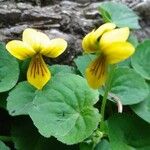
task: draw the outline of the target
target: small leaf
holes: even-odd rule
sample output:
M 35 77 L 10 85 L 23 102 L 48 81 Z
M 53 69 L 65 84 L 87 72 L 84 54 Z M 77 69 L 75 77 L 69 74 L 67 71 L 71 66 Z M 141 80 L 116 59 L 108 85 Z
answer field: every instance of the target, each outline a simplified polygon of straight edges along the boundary
M 80 142 L 92 134 L 92 133 L 97 127 L 100 117 L 98 110 L 92 106 L 97 102 L 99 95 L 98 91 L 90 89 L 85 79 L 77 75 L 71 74 L 56 74 L 53 78 L 42 91 L 37 95 L 33 101 L 33 108 L 28 112 L 33 121 L 35 125 L 38 129 L 41 134 L 46 137 L 54 136 L 63 143 L 72 144 Z
M 100 8 L 100 12 L 102 16 L 103 17 L 105 22 L 110 22 L 114 23 L 119 27 L 126 27 L 126 26 L 133 29 L 139 29 L 140 27 L 138 23 L 138 16 L 129 8 L 125 5 L 121 3 L 111 2 L 103 2 L 102 4 L 101 2 Z
M 91 54 L 86 54 L 82 56 L 78 56 L 74 61 L 77 67 L 77 68 L 83 76 L 85 75 L 85 71 L 88 66 L 93 59 L 97 57 L 96 56 Z
M 10 150 L 10 148 L 5 145 L 1 140 L 0 142 L 0 150 Z
M 132 110 L 140 117 L 146 121 L 150 123 L 150 92 L 149 95 L 145 98 L 143 102 L 140 103 L 135 105 L 131 105 Z M 149 92 L 150 90 L 150 83 L 149 85 Z
M 149 124 L 143 121 L 132 114 L 133 115 L 129 115 L 121 114 L 122 115 L 116 114 L 118 115 L 113 115 L 108 121 L 109 134 L 108 134 L 112 150 L 149 150 L 150 148 L 150 128 Z
M 7 52 L 4 45 L 1 42 L 0 44 L 0 92 L 4 92 L 9 90 L 14 87 L 18 80 L 19 74 L 19 67 L 18 63 L 15 58 L 12 57 L 14 56 L 10 56 Z
M 149 92 L 148 86 L 142 77 L 138 74 L 132 69 L 126 68 L 117 68 L 114 73 L 112 80 L 112 87 L 110 92 L 116 95 L 124 105 L 129 105 L 138 103 L 144 100 L 147 96 Z
M 136 71 L 137 72 L 146 79 L 150 80 L 150 65 L 149 61 L 150 55 L 150 40 L 147 40 L 143 42 L 144 43 L 139 44 L 137 48 L 135 53 L 132 58 L 131 61 L 133 67 Z

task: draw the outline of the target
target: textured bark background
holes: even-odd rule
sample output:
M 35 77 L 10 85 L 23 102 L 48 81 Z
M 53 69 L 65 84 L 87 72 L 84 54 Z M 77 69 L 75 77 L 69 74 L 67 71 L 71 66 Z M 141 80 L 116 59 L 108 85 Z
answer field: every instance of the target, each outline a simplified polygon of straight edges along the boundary
M 98 8 L 103 0 L 61 0 L 0 0 L 0 41 L 6 42 L 12 39 L 21 39 L 21 35 L 23 30 L 28 27 L 35 28 L 41 30 L 47 34 L 51 38 L 57 37 L 61 37 L 67 40 L 69 46 L 68 47 L 66 52 L 61 56 L 53 61 L 53 63 L 57 62 L 58 63 L 69 64 L 72 62 L 73 58 L 80 54 L 81 54 L 82 50 L 81 45 L 81 41 L 85 34 L 95 27 L 97 27 L 102 24 L 102 21 L 98 11 Z M 138 37 L 140 39 L 146 38 L 150 37 L 150 0 L 115 0 L 120 1 L 126 4 L 130 7 L 135 10 L 140 17 L 140 23 L 142 27 L 140 30 L 135 31 L 135 33 Z

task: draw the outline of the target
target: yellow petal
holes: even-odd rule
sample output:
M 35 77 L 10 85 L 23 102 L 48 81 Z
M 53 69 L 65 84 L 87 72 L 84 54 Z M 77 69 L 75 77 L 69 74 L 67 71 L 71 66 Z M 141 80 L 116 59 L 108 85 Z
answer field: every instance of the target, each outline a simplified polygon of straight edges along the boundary
M 106 78 L 107 68 L 107 64 L 105 56 L 101 56 L 99 57 L 92 62 L 86 70 L 86 77 L 87 81 L 91 88 L 96 89 L 97 89 L 103 85 L 105 84 Z
M 43 49 L 41 50 L 41 54 L 42 54 L 48 57 L 55 58 L 62 54 L 65 50 L 67 47 L 67 43 L 64 39 L 58 38 L 50 40 L 49 44 Z
M 83 38 L 82 43 L 82 47 L 84 51 L 84 52 L 88 53 L 92 53 L 97 51 L 98 47 L 97 48 L 98 44 L 95 38 L 94 31 L 93 29 L 93 31 L 89 33 Z
M 17 40 L 13 40 L 13 41 L 8 42 L 6 46 L 6 48 L 10 53 L 11 54 L 15 57 L 21 60 L 23 60 L 34 55 L 35 53 L 35 51 L 27 44 L 21 41 Z
M 42 89 L 45 84 L 50 80 L 51 76 L 50 72 L 41 55 L 35 55 L 37 56 L 33 57 L 29 65 L 29 67 L 27 73 L 27 79 L 29 83 L 38 89 Z
M 124 42 L 128 39 L 129 35 L 129 29 L 128 27 L 124 27 L 124 28 L 115 29 L 111 31 L 109 31 L 103 34 L 100 40 L 100 46 L 102 50 L 104 46 L 105 47 L 114 42 Z
M 49 42 L 50 41 L 49 37 L 45 34 L 36 30 L 31 28 L 28 28 L 24 30 L 23 35 L 23 42 L 25 42 L 33 48 L 36 52 L 40 52 L 44 47 L 45 49 L 45 47 Z
M 102 25 L 95 31 L 94 35 L 95 33 L 95 38 L 97 39 L 104 33 L 108 31 L 110 31 L 114 29 L 115 29 L 116 25 L 113 23 L 106 23 Z
M 115 28 L 116 26 L 115 24 L 111 23 L 106 23 L 102 25 L 96 30 L 94 30 L 86 35 L 83 39 L 82 42 L 82 46 L 83 50 L 87 53 L 91 53 L 95 52 L 99 50 L 98 45 L 99 47 L 98 43 L 98 39 L 104 32 L 109 31 Z
M 113 64 L 117 63 L 126 59 L 132 55 L 134 53 L 135 49 L 132 44 L 131 44 L 128 42 L 115 42 L 105 48 L 103 51 L 104 54 L 107 58 L 107 60 L 109 64 Z

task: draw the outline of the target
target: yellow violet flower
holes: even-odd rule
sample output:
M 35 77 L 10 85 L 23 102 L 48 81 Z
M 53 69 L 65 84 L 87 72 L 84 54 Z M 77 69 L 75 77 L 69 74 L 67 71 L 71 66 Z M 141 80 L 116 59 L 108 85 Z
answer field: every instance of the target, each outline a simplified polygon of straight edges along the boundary
M 49 37 L 45 34 L 36 30 L 31 28 L 28 28 L 24 30 L 22 38 L 22 41 L 18 40 L 13 40 L 7 43 L 6 48 L 13 56 L 21 60 L 23 60 L 27 58 L 32 57 L 27 73 L 27 78 L 28 82 L 34 86 L 38 89 L 42 89 L 45 84 L 50 80 L 51 76 L 51 74 L 47 66 L 42 57 L 42 55 L 49 57 L 54 58 L 58 56 L 63 53 L 67 46 L 67 42 L 64 40 L 60 38 L 57 38 L 50 40 Z
M 107 74 L 107 70 L 108 64 L 115 64 L 126 59 L 132 55 L 134 53 L 135 49 L 131 43 L 127 42 L 127 40 L 129 36 L 129 29 L 128 27 L 120 28 L 116 28 L 116 25 L 112 23 L 105 23 L 96 30 L 94 30 L 86 35 L 83 39 L 82 44 L 83 50 L 84 48 L 85 53 L 95 53 L 98 55 L 96 59 L 90 64 L 86 70 L 86 75 L 87 81 L 92 88 L 96 89 L 100 87 L 105 84 Z

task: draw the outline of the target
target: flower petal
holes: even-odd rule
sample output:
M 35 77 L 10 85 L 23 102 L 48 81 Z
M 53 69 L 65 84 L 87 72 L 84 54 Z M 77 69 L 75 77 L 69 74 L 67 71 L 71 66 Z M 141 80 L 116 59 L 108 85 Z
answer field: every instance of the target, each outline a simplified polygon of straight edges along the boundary
M 37 56 L 33 57 L 29 65 L 29 67 L 27 73 L 27 79 L 29 83 L 38 89 L 42 89 L 45 84 L 50 80 L 51 76 L 50 72 L 41 55 L 35 55 Z
M 86 35 L 83 39 L 82 44 L 83 50 L 87 53 L 92 53 L 97 51 L 98 49 L 99 51 L 98 46 L 99 46 L 98 43 L 98 39 L 104 32 L 109 31 L 115 28 L 116 26 L 115 24 L 111 23 L 106 23 L 102 25 L 96 30 L 94 30 Z
M 103 50 L 104 55 L 107 57 L 107 60 L 109 64 L 113 64 L 117 63 L 126 59 L 132 55 L 134 53 L 135 49 L 132 44 L 131 44 L 128 42 L 116 42 L 112 43 L 112 44 L 108 46 L 104 49 Z
M 103 34 L 100 40 L 100 44 L 99 42 L 101 49 L 102 49 L 110 44 L 112 44 L 114 42 L 124 42 L 128 39 L 129 35 L 129 29 L 128 27 L 124 27 L 124 28 L 115 29 L 111 31 L 109 31 Z
M 113 23 L 106 23 L 102 25 L 95 31 L 94 35 L 95 33 L 95 38 L 97 39 L 103 34 L 106 32 L 110 31 L 116 28 L 116 25 Z
M 36 30 L 31 28 L 28 28 L 24 30 L 23 35 L 23 42 L 25 42 L 31 46 L 36 52 L 40 52 L 44 47 L 45 49 L 45 47 L 50 41 L 49 37 L 45 34 Z
M 48 57 L 55 58 L 62 54 L 65 50 L 67 47 L 67 43 L 64 39 L 58 38 L 50 40 L 49 44 L 43 49 L 41 50 L 41 54 L 42 54 Z
M 97 89 L 103 85 L 104 85 L 104 84 L 106 80 L 107 66 L 106 58 L 103 56 L 101 56 L 99 57 L 92 62 L 86 70 L 86 77 L 87 81 L 91 88 L 92 87 L 93 89 Z
M 6 46 L 6 49 L 15 57 L 21 60 L 23 60 L 34 55 L 35 53 L 35 51 L 27 44 L 21 41 L 17 40 L 13 40 L 9 42 L 8 42 Z
M 93 31 L 89 33 L 83 38 L 82 43 L 82 47 L 84 51 L 84 52 L 88 53 L 92 53 L 97 51 L 98 47 L 98 44 L 95 37 L 94 30 Z

